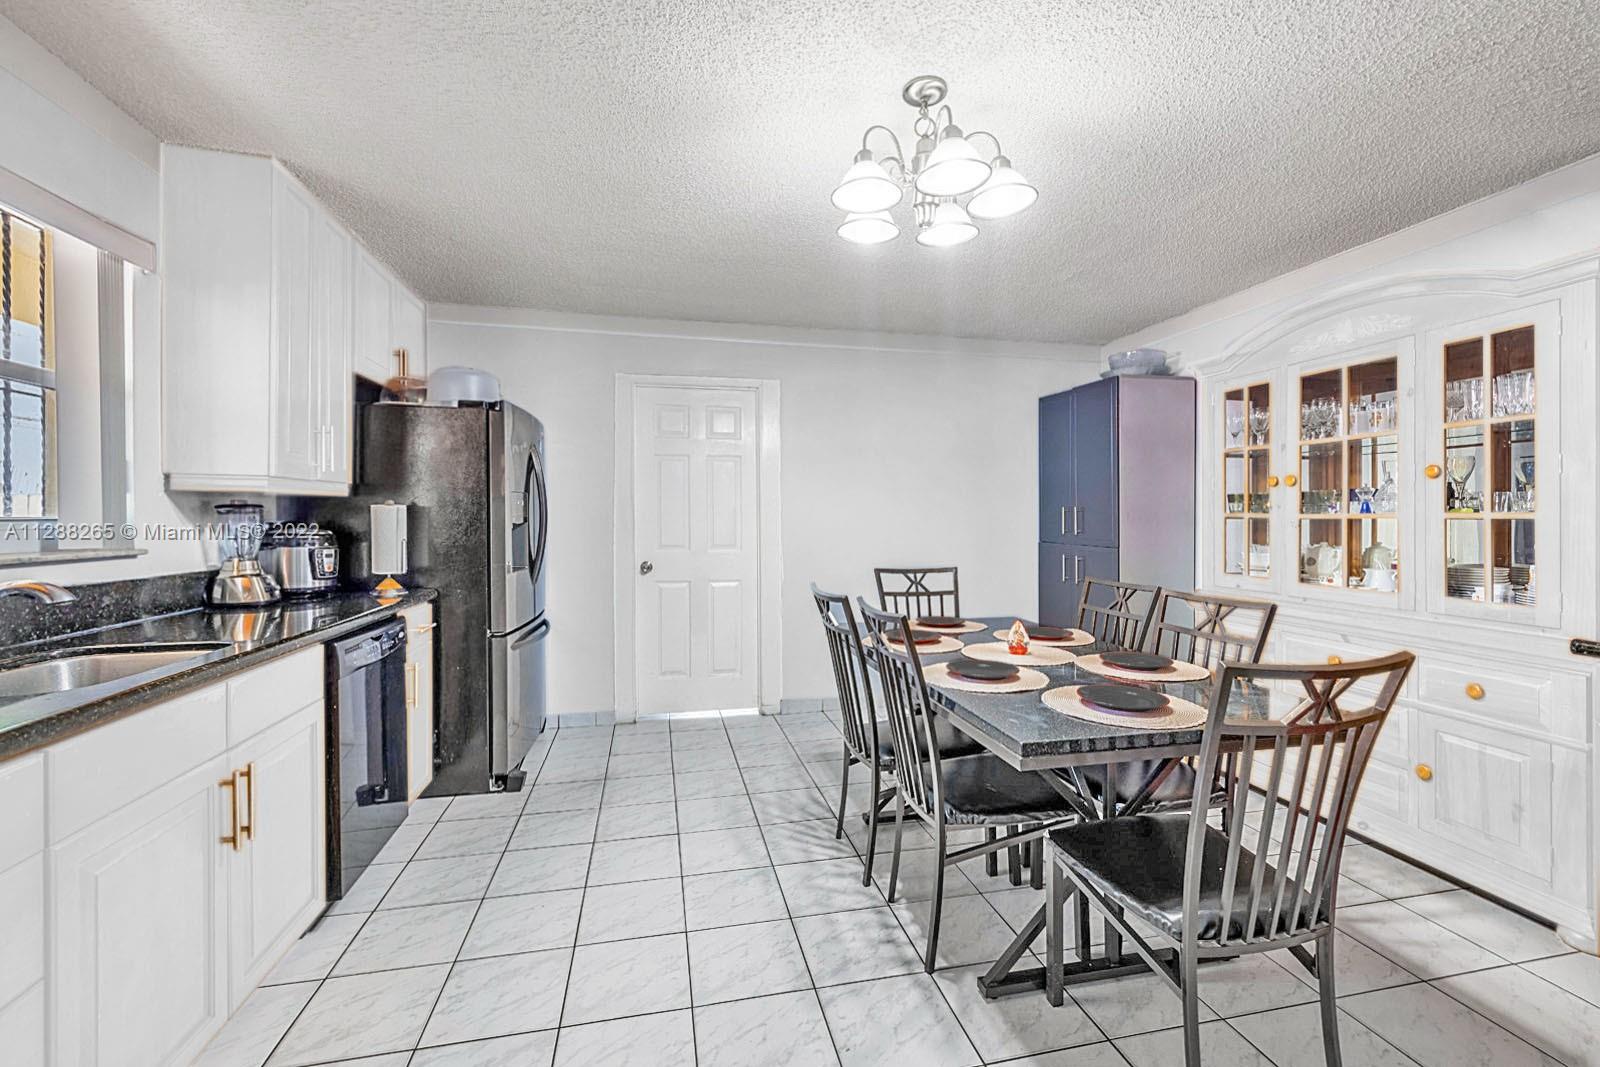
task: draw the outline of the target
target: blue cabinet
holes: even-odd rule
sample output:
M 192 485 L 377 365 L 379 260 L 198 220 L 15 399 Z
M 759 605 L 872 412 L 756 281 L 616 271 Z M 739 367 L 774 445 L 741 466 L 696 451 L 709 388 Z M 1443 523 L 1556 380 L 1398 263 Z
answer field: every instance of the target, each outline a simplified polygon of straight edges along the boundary
M 1083 578 L 1089 576 L 1189 589 L 1195 585 L 1195 521 L 1196 391 L 1193 379 L 1172 377 L 1116 377 L 1097 381 L 1039 400 L 1039 618 L 1047 624 L 1069 624 L 1075 619 Z

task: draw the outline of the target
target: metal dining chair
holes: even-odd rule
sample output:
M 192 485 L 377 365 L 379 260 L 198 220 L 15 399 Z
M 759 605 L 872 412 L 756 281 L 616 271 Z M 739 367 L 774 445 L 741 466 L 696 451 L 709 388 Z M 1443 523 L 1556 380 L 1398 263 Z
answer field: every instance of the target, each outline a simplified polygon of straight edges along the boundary
M 933 833 L 936 852 L 927 944 L 923 959 L 926 972 L 935 970 L 946 867 L 982 856 L 991 857 L 1000 850 L 1027 845 L 1042 862 L 1042 836 L 1074 815 L 1071 806 L 1041 775 L 1016 771 L 997 757 L 988 753 L 951 759 L 941 755 L 933 733 L 934 719 L 920 659 L 913 643 L 898 649 L 884 639 L 910 625 L 907 614 L 875 610 L 861 599 L 857 603 L 869 638 L 866 648 L 877 664 L 895 754 L 895 836 L 887 898 L 892 903 L 896 892 L 906 809 L 922 819 Z M 950 852 L 947 832 L 950 825 L 1006 829 L 1003 838 L 986 834 L 983 842 Z
M 958 568 L 953 566 L 926 568 L 874 568 L 880 610 L 903 614 L 911 618 L 960 615 Z
M 893 774 L 895 752 L 891 739 L 880 734 L 870 674 L 854 613 L 846 595 L 824 592 L 813 582 L 810 588 L 821 617 L 840 704 L 843 745 L 841 784 L 835 839 L 842 838 L 849 790 L 849 773 L 852 766 L 859 765 L 866 768 L 872 788 L 867 812 L 868 838 L 862 885 L 871 885 L 881 810 L 893 796 L 893 789 L 883 787 L 882 776 Z M 981 744 L 940 718 L 933 725 L 941 755 L 949 759 L 984 751 Z
M 1200 1062 L 1198 963 L 1285 948 L 1318 979 L 1326 1063 L 1338 1067 L 1340 1061 L 1333 955 L 1337 881 L 1348 822 L 1371 749 L 1416 657 L 1407 651 L 1335 666 L 1286 666 L 1228 663 L 1221 668 L 1209 709 L 1198 760 L 1203 781 L 1217 776 L 1230 802 L 1221 829 L 1207 823 L 1214 796 L 1194 811 L 1131 815 L 1054 830 L 1047 845 L 1046 992 L 1052 1005 L 1063 1004 L 1064 968 L 1063 908 L 1072 894 L 1096 908 L 1183 1004 L 1185 1065 L 1198 1067 Z M 1304 698 L 1279 720 L 1242 706 L 1244 697 L 1284 684 L 1304 690 Z M 1269 800 L 1254 831 L 1243 821 L 1252 783 L 1264 789 Z M 1159 948 L 1134 929 L 1130 917 L 1155 930 L 1176 948 Z M 1274 829 L 1282 816 L 1281 840 L 1274 845 Z M 1365 707 L 1356 692 L 1372 694 Z
M 1257 663 L 1263 655 L 1277 610 L 1275 603 L 1250 599 L 1159 588 L 1153 605 L 1152 618 L 1142 649 L 1215 670 L 1224 662 Z M 1146 799 L 1160 807 L 1190 803 L 1196 778 L 1193 761 L 1172 761 L 1163 767 L 1152 761 L 1127 761 L 1110 768 L 1116 784 L 1116 804 L 1120 807 L 1144 790 Z M 1102 804 L 1106 769 L 1092 766 L 1079 774 L 1091 799 Z
M 1089 633 L 1100 643 L 1134 651 L 1142 648 L 1162 590 L 1158 587 L 1092 577 L 1084 578 L 1077 618 L 1076 627 Z

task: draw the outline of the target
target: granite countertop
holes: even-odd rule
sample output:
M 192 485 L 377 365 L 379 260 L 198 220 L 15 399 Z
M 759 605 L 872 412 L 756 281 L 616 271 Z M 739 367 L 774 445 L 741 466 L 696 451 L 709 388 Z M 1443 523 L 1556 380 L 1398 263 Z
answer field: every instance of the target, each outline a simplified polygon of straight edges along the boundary
M 0 702 L 0 761 L 135 712 L 147 705 L 210 684 L 274 658 L 348 635 L 389 618 L 408 606 L 436 600 L 435 590 L 417 589 L 380 601 L 367 592 L 341 592 L 315 599 L 283 602 L 254 610 L 213 610 L 200 608 L 163 614 L 8 648 L 1 654 L 0 669 L 63 654 L 135 645 L 200 650 L 202 656 L 92 686 Z

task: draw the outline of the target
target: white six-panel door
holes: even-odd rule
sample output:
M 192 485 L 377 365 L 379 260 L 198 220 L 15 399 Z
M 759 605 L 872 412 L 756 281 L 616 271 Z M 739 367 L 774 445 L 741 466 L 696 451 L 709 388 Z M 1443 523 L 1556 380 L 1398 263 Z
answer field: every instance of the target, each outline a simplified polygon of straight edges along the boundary
M 634 392 L 633 463 L 635 662 L 638 713 L 756 707 L 758 700 L 758 477 L 759 431 L 754 390 L 639 385 Z

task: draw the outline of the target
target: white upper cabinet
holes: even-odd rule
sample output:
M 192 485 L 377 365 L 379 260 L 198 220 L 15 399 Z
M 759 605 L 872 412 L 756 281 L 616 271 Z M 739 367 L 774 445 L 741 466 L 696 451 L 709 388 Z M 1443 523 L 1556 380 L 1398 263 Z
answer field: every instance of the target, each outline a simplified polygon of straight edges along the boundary
M 352 256 L 353 288 L 353 364 L 355 373 L 372 381 L 382 383 L 400 373 L 398 353 L 403 350 L 407 353 L 408 369 L 413 376 L 426 373 L 426 308 L 424 302 L 394 278 L 376 258 L 356 243 Z
M 163 468 L 171 489 L 209 492 L 344 495 L 351 480 L 352 372 L 380 381 L 396 373 L 395 349 L 408 348 L 414 373 L 425 366 L 425 306 L 355 241 L 293 176 L 272 159 L 166 145 L 163 149 L 163 229 L 160 249 L 164 288 Z

